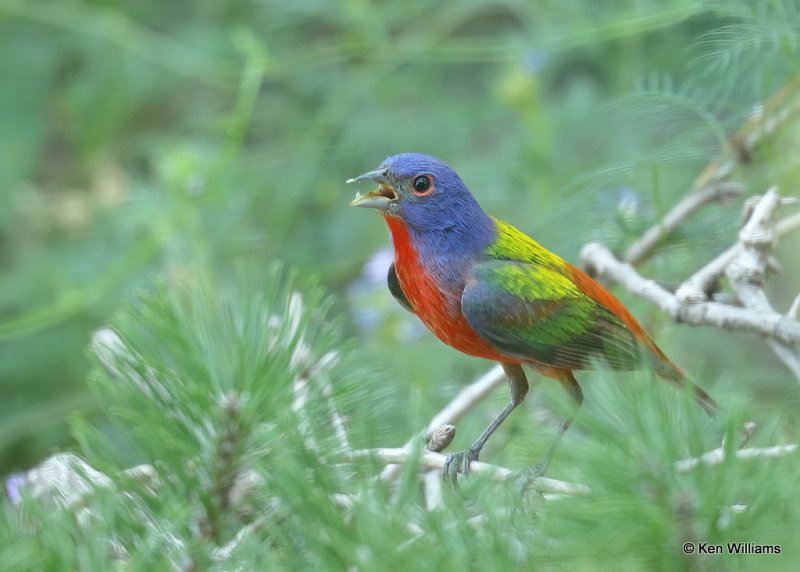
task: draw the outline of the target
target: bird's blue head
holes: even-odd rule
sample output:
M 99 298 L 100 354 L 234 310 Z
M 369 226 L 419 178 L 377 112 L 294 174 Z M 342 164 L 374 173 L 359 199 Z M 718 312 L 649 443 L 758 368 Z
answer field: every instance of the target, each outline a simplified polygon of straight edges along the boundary
M 351 205 L 376 209 L 384 215 L 401 219 L 414 234 L 421 235 L 429 232 L 440 233 L 446 230 L 452 230 L 459 234 L 465 233 L 483 236 L 494 228 L 493 221 L 481 208 L 457 173 L 441 159 L 419 153 L 406 153 L 389 157 L 376 169 L 348 181 L 353 182 L 368 180 L 378 183 L 378 189 L 364 195 L 357 194 Z

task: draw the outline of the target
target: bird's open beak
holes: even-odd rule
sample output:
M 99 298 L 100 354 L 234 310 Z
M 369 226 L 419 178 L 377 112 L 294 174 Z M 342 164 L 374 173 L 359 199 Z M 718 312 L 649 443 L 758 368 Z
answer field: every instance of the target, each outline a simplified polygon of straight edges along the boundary
M 397 201 L 398 195 L 387 178 L 385 169 L 378 169 L 347 180 L 346 183 L 369 181 L 378 182 L 379 188 L 363 195 L 357 192 L 355 197 L 349 205 L 375 209 L 380 211 L 387 210 L 392 203 Z

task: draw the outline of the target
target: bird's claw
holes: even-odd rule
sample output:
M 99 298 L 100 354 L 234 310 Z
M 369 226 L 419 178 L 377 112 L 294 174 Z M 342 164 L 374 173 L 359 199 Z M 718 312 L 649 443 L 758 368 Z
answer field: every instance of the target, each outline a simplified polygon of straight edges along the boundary
M 514 491 L 517 496 L 523 497 L 528 489 L 535 484 L 536 480 L 545 474 L 549 466 L 549 459 L 543 459 L 534 466 L 518 471 L 516 471 L 507 476 L 507 480 L 514 480 Z
M 458 486 L 457 476 L 460 471 L 465 475 L 469 474 L 471 461 L 478 461 L 479 452 L 471 449 L 450 453 L 443 464 L 441 473 L 443 478 L 450 481 L 454 486 Z

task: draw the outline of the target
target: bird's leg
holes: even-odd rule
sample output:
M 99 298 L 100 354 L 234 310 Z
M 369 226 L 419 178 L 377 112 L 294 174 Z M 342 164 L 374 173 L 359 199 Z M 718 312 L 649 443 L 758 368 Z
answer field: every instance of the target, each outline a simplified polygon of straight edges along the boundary
M 442 469 L 442 476 L 447 478 L 457 485 L 457 475 L 460 469 L 465 475 L 469 473 L 471 461 L 477 461 L 481 450 L 489 438 L 508 416 L 524 399 L 529 387 L 524 371 L 520 364 L 501 363 L 508 379 L 511 393 L 511 400 L 467 450 L 451 453 L 444 462 Z
M 583 400 L 583 393 L 571 371 L 566 370 L 558 375 L 557 379 L 571 395 L 577 404 L 573 413 L 561 421 L 556 437 L 551 443 L 542 459 L 535 465 L 527 469 L 513 473 L 508 477 L 516 480 L 515 489 L 520 494 L 525 490 L 530 482 L 546 473 L 553 455 L 560 442 L 563 435 L 569 427 L 582 404 Z

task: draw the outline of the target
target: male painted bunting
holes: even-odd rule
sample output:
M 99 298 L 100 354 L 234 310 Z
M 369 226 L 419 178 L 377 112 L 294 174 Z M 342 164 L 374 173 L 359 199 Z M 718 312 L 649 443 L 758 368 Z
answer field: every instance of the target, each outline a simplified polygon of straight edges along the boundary
M 499 362 L 507 375 L 511 392 L 511 400 L 468 449 L 448 456 L 442 472 L 454 480 L 459 469 L 468 473 L 470 462 L 477 459 L 488 438 L 525 397 L 529 387 L 522 364 L 560 382 L 580 406 L 584 395 L 572 371 L 602 366 L 617 370 L 649 368 L 665 380 L 690 387 L 699 403 L 712 415 L 717 409 L 712 398 L 692 382 L 663 354 L 623 304 L 594 280 L 513 227 L 486 214 L 459 177 L 444 161 L 424 154 L 410 153 L 389 157 L 376 169 L 348 181 L 374 181 L 379 188 L 364 195 L 357 194 L 351 205 L 375 209 L 384 216 L 392 237 L 395 259 L 388 272 L 388 288 L 400 304 L 412 312 L 440 339 L 461 352 Z M 544 474 L 560 438 L 575 415 L 563 419 L 558 434 L 541 462 L 527 473 L 527 478 Z

